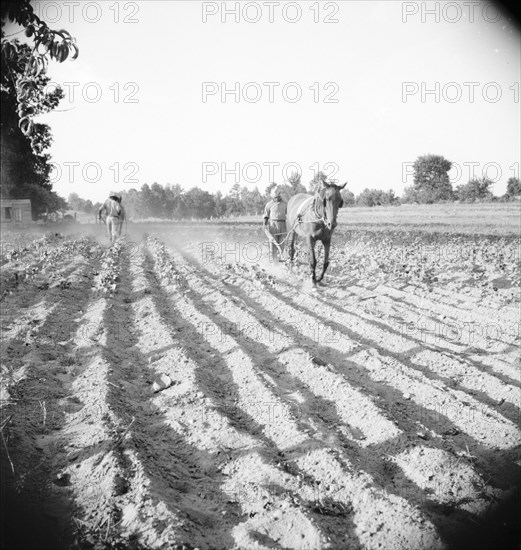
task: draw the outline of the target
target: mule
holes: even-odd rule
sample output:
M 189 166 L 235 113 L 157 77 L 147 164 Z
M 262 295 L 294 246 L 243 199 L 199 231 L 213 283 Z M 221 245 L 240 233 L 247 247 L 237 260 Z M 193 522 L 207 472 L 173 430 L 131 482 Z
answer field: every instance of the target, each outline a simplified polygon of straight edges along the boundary
M 294 255 L 294 244 L 296 235 L 303 237 L 307 245 L 310 268 L 314 287 L 322 280 L 329 264 L 329 256 L 332 234 L 337 224 L 336 220 L 339 208 L 343 207 L 343 201 L 340 191 L 346 186 L 347 182 L 340 186 L 332 183 L 322 182 L 314 196 L 306 193 L 297 194 L 289 199 L 287 207 L 287 226 L 292 233 L 288 236 L 289 260 L 293 263 Z M 316 264 L 315 245 L 317 241 L 321 241 L 324 247 L 324 263 L 319 277 L 316 276 Z

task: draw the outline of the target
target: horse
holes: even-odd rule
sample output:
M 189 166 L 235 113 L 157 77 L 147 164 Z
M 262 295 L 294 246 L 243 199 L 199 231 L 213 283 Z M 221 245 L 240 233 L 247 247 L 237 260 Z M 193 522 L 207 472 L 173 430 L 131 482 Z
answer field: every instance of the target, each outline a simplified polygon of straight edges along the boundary
M 337 224 L 336 220 L 339 208 L 343 207 L 343 201 L 340 192 L 347 184 L 339 185 L 322 181 L 314 196 L 306 193 L 300 193 L 290 198 L 287 207 L 287 227 L 291 228 L 288 236 L 289 244 L 289 259 L 293 263 L 294 253 L 294 242 L 297 234 L 304 238 L 307 244 L 312 280 L 314 287 L 322 280 L 329 264 L 329 254 L 332 234 Z M 324 261 L 322 272 L 317 279 L 316 274 L 316 266 L 315 245 L 317 241 L 322 241 L 324 248 Z

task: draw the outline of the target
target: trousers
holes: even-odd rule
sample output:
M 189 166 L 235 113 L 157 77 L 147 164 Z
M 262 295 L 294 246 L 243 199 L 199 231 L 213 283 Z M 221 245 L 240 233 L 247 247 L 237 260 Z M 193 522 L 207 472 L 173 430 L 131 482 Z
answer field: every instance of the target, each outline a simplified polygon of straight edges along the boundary
M 120 237 L 121 233 L 122 226 L 122 222 L 119 217 L 109 215 L 106 219 L 107 231 L 109 238 L 113 243 L 116 239 Z

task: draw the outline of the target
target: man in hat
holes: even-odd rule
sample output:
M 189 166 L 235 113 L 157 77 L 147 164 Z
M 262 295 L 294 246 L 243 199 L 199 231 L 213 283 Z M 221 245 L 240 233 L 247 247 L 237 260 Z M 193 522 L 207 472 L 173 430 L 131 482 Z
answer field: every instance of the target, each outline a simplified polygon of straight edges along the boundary
M 111 242 L 115 242 L 117 238 L 121 235 L 122 224 L 125 219 L 125 211 L 121 203 L 122 198 L 120 194 L 116 192 L 111 192 L 108 199 L 103 204 L 100 208 L 98 213 L 98 217 L 101 222 L 102 218 L 102 213 L 105 212 L 105 220 L 108 236 Z
M 274 239 L 280 246 L 286 235 L 286 218 L 287 204 L 282 198 L 281 188 L 275 184 L 270 193 L 272 198 L 267 204 L 264 211 L 264 218 L 263 225 L 265 230 L 269 231 L 273 239 Z M 274 254 L 274 249 L 277 247 L 270 241 L 270 252 L 273 258 L 277 259 L 277 255 Z

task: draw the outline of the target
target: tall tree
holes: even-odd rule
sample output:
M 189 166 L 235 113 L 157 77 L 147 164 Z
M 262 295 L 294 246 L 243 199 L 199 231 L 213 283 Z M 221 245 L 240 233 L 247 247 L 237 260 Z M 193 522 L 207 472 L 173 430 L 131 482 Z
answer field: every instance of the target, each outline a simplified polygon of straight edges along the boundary
M 245 213 L 245 208 L 242 202 L 241 197 L 241 190 L 240 185 L 236 183 L 231 189 L 227 198 L 226 203 L 226 214 L 229 216 L 236 216 L 241 215 Z
M 37 108 L 41 99 L 41 88 L 40 75 L 46 72 L 49 58 L 61 63 L 68 58 L 76 59 L 79 53 L 75 40 L 68 31 L 62 29 L 57 31 L 52 29 L 35 14 L 29 0 L 4 0 L 0 6 L 0 16 L 3 28 L 7 19 L 23 27 L 27 38 L 33 38 L 33 47 L 29 49 L 29 53 L 24 62 L 22 73 L 15 70 L 19 56 L 20 43 L 16 40 L 6 40 L 2 29 L 2 62 L 6 64 L 2 66 L 2 75 L 6 75 L 11 81 L 16 101 L 19 118 L 18 124 L 23 134 L 27 136 L 36 152 L 36 141 L 33 137 L 34 133 L 34 117 L 39 114 Z
M 510 199 L 521 196 L 521 180 L 515 177 L 511 177 L 507 182 L 506 197 Z
M 226 210 L 222 193 L 219 189 L 214 196 L 215 209 L 215 213 L 216 217 L 221 218 L 224 214 Z
M 12 55 L 9 62 L 3 52 L 1 60 L 1 77 L 0 100 L 2 113 L 0 134 L 1 140 L 0 145 L 2 161 L 2 171 L 0 184 L 2 197 L 31 199 L 34 217 L 48 209 L 52 209 L 57 200 L 50 182 L 51 167 L 49 154 L 45 152 L 52 142 L 49 125 L 32 122 L 31 139 L 22 132 L 19 126 L 22 115 L 29 109 L 34 115 L 48 112 L 55 108 L 64 94 L 60 87 L 49 93 L 44 90 L 50 79 L 43 70 L 36 80 L 37 84 L 31 105 L 27 108 L 19 104 L 15 88 L 16 77 L 23 74 L 30 55 L 30 47 L 17 43 L 16 55 Z
M 64 210 L 66 202 L 53 191 L 50 181 L 50 155 L 45 152 L 53 141 L 49 126 L 36 122 L 35 117 L 53 110 L 63 96 L 63 91 L 59 87 L 49 93 L 45 90 L 50 79 L 46 73 L 48 59 L 64 61 L 73 49 L 73 58 L 78 52 L 74 41 L 67 31 L 53 31 L 35 15 L 29 0 L 9 1 L 1 3 L 2 36 L 1 53 L 1 81 L 0 92 L 2 116 L 1 123 L 1 146 L 2 168 L 0 191 L 3 197 L 31 199 L 33 217 L 46 210 Z M 26 36 L 35 40 L 32 47 L 15 40 L 6 40 L 4 26 L 8 19 L 24 27 Z
M 153 211 L 151 207 L 152 203 L 152 193 L 149 185 L 145 183 L 142 186 L 139 193 L 139 199 L 137 213 L 140 218 L 145 218 L 153 216 Z
M 361 194 L 356 197 L 356 204 L 362 206 L 369 206 L 369 207 L 394 204 L 399 200 L 394 196 L 394 191 L 390 190 L 387 192 L 383 191 L 383 190 L 371 189 L 366 188 Z
M 127 191 L 122 192 L 122 204 L 124 205 L 126 213 L 129 218 L 130 219 L 139 217 L 138 215 L 140 204 L 140 200 L 139 191 L 133 188 L 132 188 Z
M 68 205 L 70 210 L 80 211 L 82 208 L 85 201 L 81 198 L 79 196 L 77 193 L 70 193 L 67 200 Z
M 178 184 L 172 185 L 168 183 L 164 189 L 165 197 L 165 217 L 172 219 L 182 219 L 184 210 L 183 195 L 183 191 L 182 186 Z
M 215 204 L 213 195 L 195 186 L 185 193 L 184 200 L 187 210 L 188 215 L 191 217 L 201 219 L 207 219 L 215 215 Z
M 312 180 L 310 180 L 308 188 L 309 193 L 314 194 L 317 188 L 321 183 L 326 181 L 328 180 L 328 176 L 322 171 L 318 171 L 315 175 Z
M 87 199 L 84 203 L 82 210 L 84 212 L 89 214 L 94 212 L 94 206 L 93 202 L 89 199 Z
M 305 186 L 301 183 L 301 174 L 295 171 L 289 176 L 288 180 L 288 184 L 292 189 L 292 195 L 295 195 L 299 193 L 307 193 Z
M 344 203 L 344 207 L 353 206 L 355 203 L 355 197 L 353 193 L 345 187 L 344 189 L 340 191 L 340 193 Z
M 452 163 L 440 155 L 425 155 L 417 158 L 414 164 L 414 182 L 412 188 L 408 188 L 405 194 L 408 202 L 433 203 L 443 201 L 453 200 L 453 190 L 448 173 L 452 166 Z
M 251 204 L 252 210 L 249 214 L 262 214 L 263 210 L 266 203 L 264 196 L 259 191 L 258 187 L 255 187 L 251 193 Z
M 466 184 L 458 186 L 455 192 L 455 195 L 458 200 L 466 202 L 470 202 L 492 200 L 493 195 L 490 189 L 493 184 L 491 180 L 485 177 L 480 178 L 473 178 Z
M 166 200 L 167 196 L 164 188 L 158 183 L 154 182 L 150 188 L 150 209 L 154 217 L 163 218 L 169 217 L 169 213 L 167 209 L 167 202 Z

